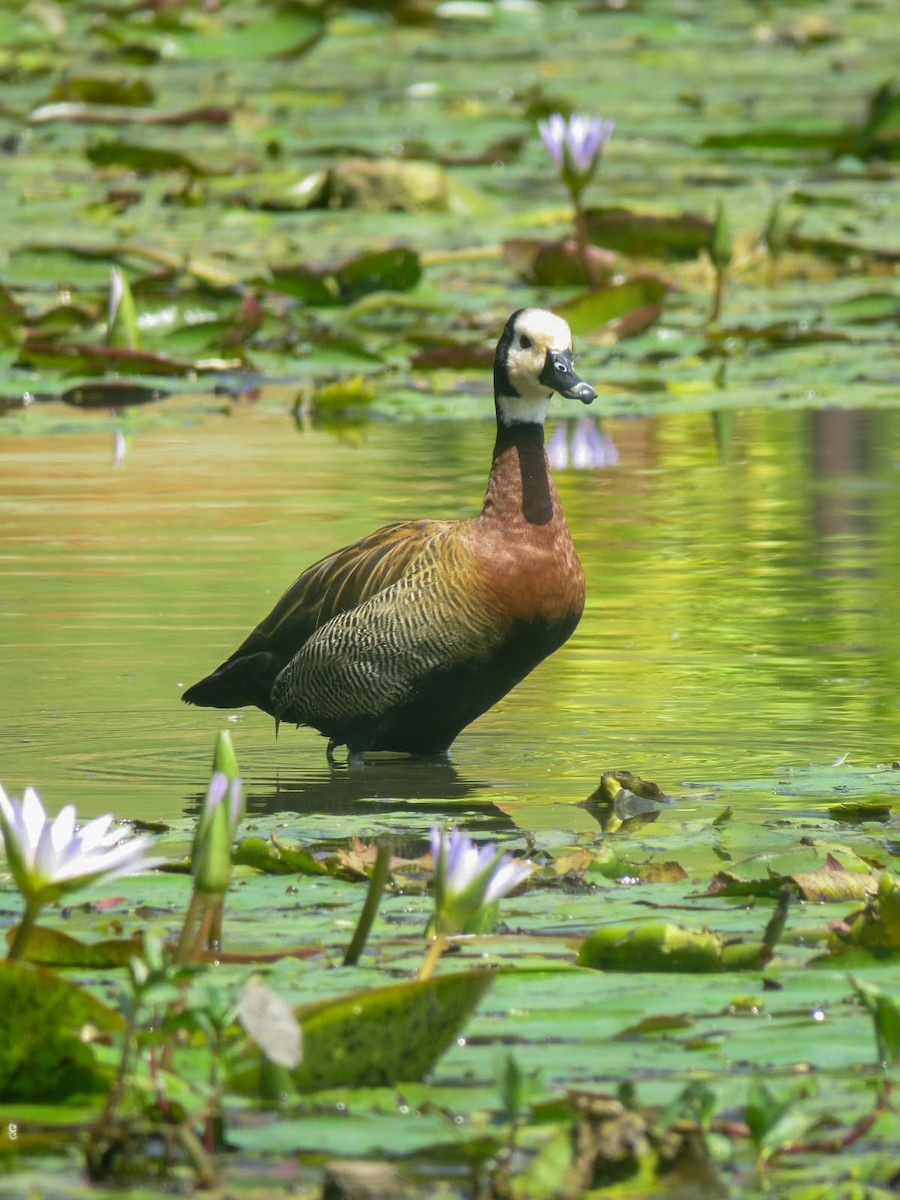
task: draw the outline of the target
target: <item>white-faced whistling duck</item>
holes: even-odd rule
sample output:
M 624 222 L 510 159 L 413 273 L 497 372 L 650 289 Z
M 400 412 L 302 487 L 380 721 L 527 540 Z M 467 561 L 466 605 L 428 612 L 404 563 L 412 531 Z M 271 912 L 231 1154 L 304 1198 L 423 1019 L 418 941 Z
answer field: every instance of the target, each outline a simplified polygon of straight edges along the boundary
M 391 524 L 313 564 L 290 586 L 274 608 L 227 660 L 183 694 L 186 703 L 221 708 L 255 705 L 281 722 L 314 727 L 328 738 L 329 762 L 336 746 L 346 745 L 352 762 L 375 750 L 431 755 L 445 753 L 462 729 L 494 704 L 569 638 L 581 617 L 585 596 L 584 575 L 569 533 L 544 450 L 544 424 L 552 392 L 590 404 L 597 393 L 573 371 L 571 330 L 561 317 L 536 307 L 513 312 L 497 345 L 494 363 L 496 442 L 482 511 L 466 520 L 415 520 Z

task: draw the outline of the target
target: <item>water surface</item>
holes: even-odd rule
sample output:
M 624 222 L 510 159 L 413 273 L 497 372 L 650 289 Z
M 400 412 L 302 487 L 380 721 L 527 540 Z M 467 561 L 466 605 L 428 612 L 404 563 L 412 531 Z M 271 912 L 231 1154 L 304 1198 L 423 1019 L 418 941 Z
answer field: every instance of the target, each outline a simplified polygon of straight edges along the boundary
M 705 805 L 713 783 L 768 779 L 747 805 L 798 805 L 775 794 L 775 776 L 847 755 L 860 766 L 897 757 L 900 660 L 897 608 L 900 591 L 900 421 L 896 412 L 742 410 L 735 417 L 725 454 L 709 413 L 605 421 L 620 454 L 617 467 L 557 473 L 558 485 L 587 576 L 588 602 L 583 621 L 568 645 L 459 738 L 446 765 L 382 759 L 360 770 L 327 768 L 323 739 L 313 731 L 284 729 L 276 742 L 271 720 L 253 709 L 236 714 L 184 708 L 179 693 L 229 654 L 306 564 L 388 521 L 405 517 L 470 515 L 481 501 L 493 435 L 489 422 L 372 423 L 349 438 L 294 425 L 285 413 L 239 403 L 230 413 L 179 420 L 178 400 L 168 402 L 173 422 L 132 435 L 123 464 L 113 466 L 110 431 L 78 416 L 69 430 L 32 438 L 0 437 L 2 593 L 0 597 L 0 780 L 12 792 L 34 782 L 51 807 L 73 799 L 82 812 L 166 818 L 190 808 L 206 784 L 213 735 L 227 722 L 249 785 L 251 807 L 305 812 L 310 834 L 319 827 L 315 814 L 358 810 L 362 828 L 376 828 L 397 806 L 483 814 L 528 828 L 597 829 L 581 802 L 607 768 L 632 768 Z

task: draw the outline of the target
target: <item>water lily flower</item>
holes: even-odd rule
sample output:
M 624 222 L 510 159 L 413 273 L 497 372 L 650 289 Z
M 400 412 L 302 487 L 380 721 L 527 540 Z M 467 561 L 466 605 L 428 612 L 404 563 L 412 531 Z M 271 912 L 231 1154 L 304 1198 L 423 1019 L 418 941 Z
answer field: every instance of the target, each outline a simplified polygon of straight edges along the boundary
M 26 788 L 21 802 L 9 798 L 0 786 L 0 825 L 10 871 L 25 900 L 25 912 L 10 953 L 10 957 L 17 957 L 40 908 L 63 895 L 102 878 L 113 878 L 155 866 L 159 860 L 149 860 L 144 856 L 153 839 L 140 837 L 122 841 L 120 830 L 110 829 L 112 817 L 106 814 L 77 829 L 75 807 L 67 804 L 51 822 L 38 795 L 33 787 Z
M 434 870 L 435 924 L 439 933 L 446 935 L 465 932 L 483 931 L 496 923 L 498 901 L 525 880 L 535 867 L 529 861 L 516 859 L 489 843 L 479 848 L 465 832 L 456 829 L 444 830 L 433 826 L 430 836 Z
M 586 277 L 592 288 L 599 285 L 598 272 L 589 252 L 589 240 L 586 214 L 582 202 L 582 193 L 595 172 L 614 130 L 614 120 L 593 115 L 573 113 L 568 120 L 556 111 L 545 120 L 538 123 L 538 129 L 544 144 L 560 171 L 561 177 L 570 194 L 573 205 L 578 246 Z
M 145 869 L 151 864 L 145 858 L 145 852 L 153 840 L 147 837 L 138 837 L 122 842 L 120 830 L 109 830 L 112 815 L 100 816 L 77 830 L 75 807 L 67 804 L 51 822 L 34 787 L 26 787 L 22 801 L 10 800 L 0 786 L 0 823 L 11 873 L 26 901 L 42 905 L 101 877 L 113 878 Z
M 245 811 L 242 781 L 236 774 L 237 761 L 228 735 L 219 735 L 213 764 L 227 768 L 214 770 L 201 810 L 192 845 L 192 871 L 194 879 L 194 891 L 182 928 L 176 950 L 176 961 L 185 962 L 200 956 L 204 944 L 208 950 L 221 945 L 225 895 L 232 875 L 232 844 Z
M 212 777 L 204 800 L 193 843 L 192 864 L 196 890 L 209 894 L 224 894 L 230 881 L 231 871 L 231 846 L 245 810 L 241 777 L 230 776 L 223 771 L 216 771 Z
M 561 172 L 563 179 L 573 196 L 581 192 L 593 175 L 613 132 L 614 120 L 575 112 L 567 120 L 557 111 L 538 123 L 538 130 L 546 148 Z

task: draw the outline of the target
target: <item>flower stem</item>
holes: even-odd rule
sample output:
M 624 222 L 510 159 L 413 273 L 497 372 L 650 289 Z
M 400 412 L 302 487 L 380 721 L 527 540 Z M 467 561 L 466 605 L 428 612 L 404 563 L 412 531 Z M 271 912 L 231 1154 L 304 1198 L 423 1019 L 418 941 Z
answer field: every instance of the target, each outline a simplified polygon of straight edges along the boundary
M 343 960 L 343 966 L 356 966 L 372 927 L 389 874 L 390 862 L 390 846 L 379 845 L 370 877 L 366 899 L 355 930 Z
M 21 920 L 17 928 L 11 945 L 7 955 L 7 961 L 19 960 L 23 955 L 25 947 L 41 906 L 31 901 L 27 901 Z
M 713 301 L 712 308 L 708 319 L 711 324 L 719 321 L 723 304 L 725 284 L 727 272 L 725 267 L 716 266 L 715 271 L 715 279 Z
M 195 938 L 195 929 L 204 909 L 204 903 L 200 894 L 195 891 L 192 896 L 184 921 L 174 957 L 177 963 L 183 963 L 188 962 Z
M 576 234 L 580 256 L 589 287 L 594 288 L 598 285 L 594 271 L 594 265 L 590 253 L 587 221 L 585 211 L 581 201 L 580 194 L 573 194 L 573 199 Z
M 447 945 L 447 937 L 443 934 L 438 932 L 433 939 L 429 947 L 422 965 L 417 976 L 418 981 L 427 981 L 432 977 L 433 971 L 440 957 Z

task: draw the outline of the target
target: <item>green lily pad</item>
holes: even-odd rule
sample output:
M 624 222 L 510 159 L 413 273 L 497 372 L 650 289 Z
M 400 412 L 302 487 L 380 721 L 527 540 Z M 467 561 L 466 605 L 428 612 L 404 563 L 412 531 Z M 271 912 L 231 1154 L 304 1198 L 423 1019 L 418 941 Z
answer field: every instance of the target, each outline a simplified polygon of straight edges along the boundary
M 62 978 L 43 968 L 28 966 L 17 962 L 1 961 L 0 966 L 0 1010 L 3 1014 L 4 1035 L 0 1042 L 0 1098 L 7 1100 L 37 1100 L 49 1095 L 62 1099 L 74 1092 L 92 1090 L 99 1085 L 100 1080 L 89 1045 L 80 1036 L 81 1027 L 89 1024 L 103 1031 L 118 1030 L 123 1023 L 119 1014 L 100 1002 L 79 985 Z
M 654 922 L 637 926 L 611 925 L 598 928 L 586 938 L 579 949 L 577 960 L 580 965 L 600 970 L 661 972 L 687 972 L 702 973 L 729 970 L 759 969 L 771 956 L 771 950 L 762 943 L 727 942 L 722 936 L 712 931 L 689 929 L 665 922 Z
M 439 976 L 430 980 L 406 982 L 303 1005 L 295 1010 L 303 1035 L 303 1062 L 290 1073 L 290 1080 L 299 1092 L 342 1086 L 373 1087 L 389 1085 L 399 1081 L 422 1079 L 432 1068 L 470 1016 L 495 977 L 488 971 L 470 971 Z M 266 1085 L 260 1055 L 254 1054 L 252 1063 L 242 1065 L 232 1082 L 239 1090 L 257 1092 Z
M 606 326 L 621 336 L 633 335 L 649 327 L 659 317 L 665 297 L 670 289 L 668 284 L 660 278 L 652 275 L 642 275 L 615 282 L 582 294 L 556 307 L 556 311 L 567 320 L 576 336 Z
M 586 214 L 591 242 L 631 256 L 680 260 L 695 257 L 709 246 L 713 226 L 709 218 L 693 213 L 667 214 L 638 213 L 621 207 L 590 208 Z
M 249 866 L 269 874 L 292 874 L 323 875 L 328 873 L 325 865 L 317 860 L 313 852 L 304 847 L 290 846 L 284 843 L 273 834 L 270 840 L 254 836 L 242 837 L 233 852 L 233 862 L 237 865 Z

